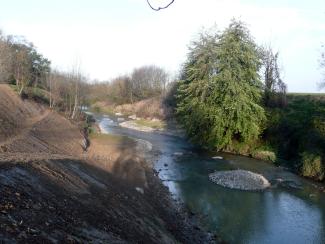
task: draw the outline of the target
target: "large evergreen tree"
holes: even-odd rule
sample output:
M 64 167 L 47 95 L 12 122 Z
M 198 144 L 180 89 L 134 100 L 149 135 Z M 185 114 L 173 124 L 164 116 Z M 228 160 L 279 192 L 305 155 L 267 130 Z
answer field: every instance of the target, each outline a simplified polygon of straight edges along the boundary
M 201 145 L 210 147 L 214 147 L 220 150 L 231 148 L 234 142 L 248 142 L 255 139 L 259 136 L 261 129 L 261 123 L 265 117 L 263 108 L 259 105 L 262 92 L 262 85 L 258 72 L 261 64 L 258 48 L 254 42 L 248 30 L 243 23 L 233 20 L 229 26 L 222 34 L 201 34 L 197 41 L 193 42 L 187 61 L 184 65 L 180 87 L 178 91 L 178 101 L 177 112 L 181 122 L 187 131 L 190 138 Z

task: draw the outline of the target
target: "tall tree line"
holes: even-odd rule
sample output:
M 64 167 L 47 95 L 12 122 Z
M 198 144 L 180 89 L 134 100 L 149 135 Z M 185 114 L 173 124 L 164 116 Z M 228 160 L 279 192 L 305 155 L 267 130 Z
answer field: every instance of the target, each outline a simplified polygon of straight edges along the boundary
M 87 89 L 86 79 L 82 74 L 78 66 L 76 64 L 70 72 L 64 72 L 51 69 L 51 62 L 40 53 L 32 43 L 19 36 L 6 36 L 0 32 L 0 82 L 14 84 L 19 95 L 24 96 L 39 96 L 42 92 L 42 98 L 44 102 L 48 102 L 50 108 L 59 110 L 65 112 L 71 119 L 75 119 L 80 113 L 80 106 L 84 103 Z
M 31 86 L 44 86 L 45 82 L 45 78 L 50 71 L 50 66 L 51 62 L 41 54 L 37 51 L 33 44 L 25 40 L 24 38 L 15 36 L 5 36 L 2 34 L 0 34 L 0 76 L 2 82 L 11 82 L 16 84 L 19 94 L 22 95 L 26 87 Z
M 162 96 L 166 94 L 169 77 L 168 73 L 162 68 L 154 65 L 148 65 L 147 66 L 143 66 L 134 69 L 130 75 L 125 75 L 119 76 L 106 83 L 100 82 L 95 83 L 91 85 L 90 100 L 93 102 L 97 100 L 105 101 L 111 102 L 116 104 L 133 103 L 145 99 L 153 97 Z

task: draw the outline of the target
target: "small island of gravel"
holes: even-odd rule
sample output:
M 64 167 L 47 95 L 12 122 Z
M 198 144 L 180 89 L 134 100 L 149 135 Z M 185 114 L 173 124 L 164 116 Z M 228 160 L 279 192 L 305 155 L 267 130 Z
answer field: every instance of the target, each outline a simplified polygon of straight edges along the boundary
M 230 171 L 220 171 L 209 174 L 209 179 L 213 182 L 224 187 L 227 187 L 232 189 L 249 190 L 263 190 L 271 186 L 268 180 L 263 176 L 249 171 L 243 170 L 232 170 Z

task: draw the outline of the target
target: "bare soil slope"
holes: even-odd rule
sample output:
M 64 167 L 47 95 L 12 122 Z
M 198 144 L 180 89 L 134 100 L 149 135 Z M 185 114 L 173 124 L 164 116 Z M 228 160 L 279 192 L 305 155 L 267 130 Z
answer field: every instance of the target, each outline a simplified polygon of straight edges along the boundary
M 42 113 L 42 107 L 35 104 L 32 105 L 30 102 L 21 100 L 8 85 L 0 84 L 0 143 L 6 139 L 20 133 L 22 129 L 23 129 L 30 123 L 32 123 L 31 119 Z
M 84 152 L 84 139 L 78 128 L 69 121 L 58 114 L 50 111 L 37 104 L 21 100 L 7 85 L 0 85 L 0 234 L 0 242 L 9 243 L 126 243 L 193 243 L 208 242 L 207 235 L 197 227 L 192 226 L 185 214 L 176 210 L 165 189 L 154 175 L 152 171 L 142 159 L 135 156 L 131 144 L 123 145 L 115 145 L 114 149 L 103 145 L 97 140 L 88 152 Z

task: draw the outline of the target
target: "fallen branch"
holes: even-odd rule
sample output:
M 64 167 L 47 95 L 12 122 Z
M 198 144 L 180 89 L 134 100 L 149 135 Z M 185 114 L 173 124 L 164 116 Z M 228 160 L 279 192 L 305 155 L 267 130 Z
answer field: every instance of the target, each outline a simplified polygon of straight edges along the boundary
M 160 7 L 156 8 L 152 6 L 149 0 L 147 0 L 147 2 L 151 9 L 155 11 L 160 11 L 160 10 L 168 8 L 174 1 L 175 0 L 173 0 L 165 6 L 164 7 Z

